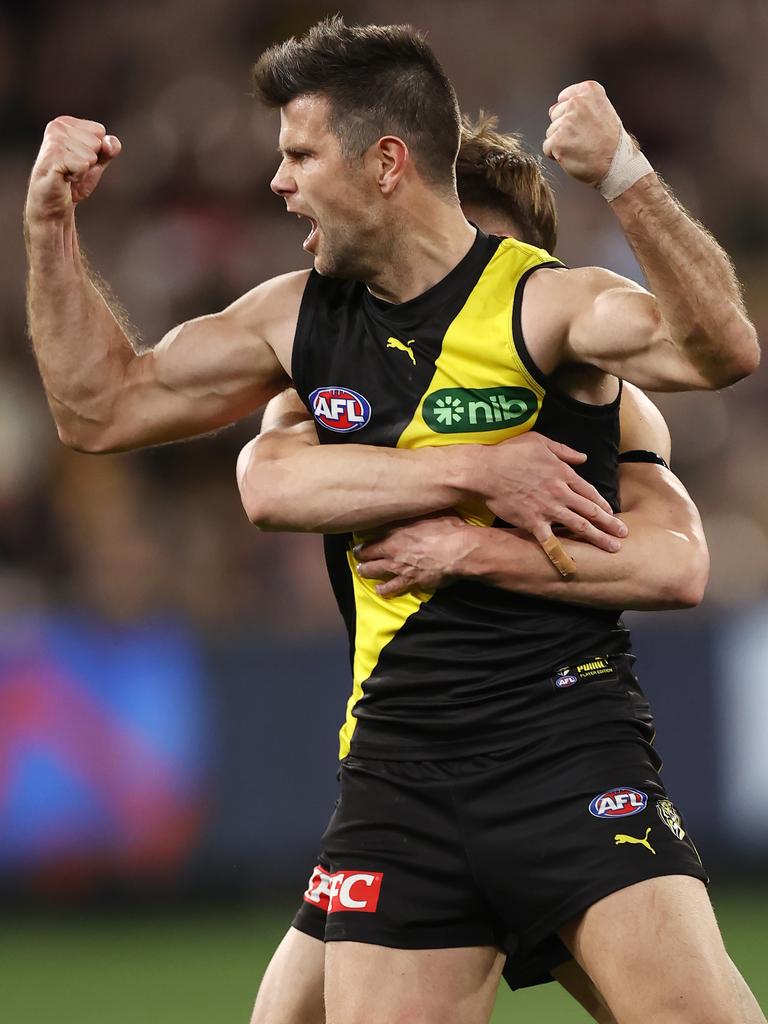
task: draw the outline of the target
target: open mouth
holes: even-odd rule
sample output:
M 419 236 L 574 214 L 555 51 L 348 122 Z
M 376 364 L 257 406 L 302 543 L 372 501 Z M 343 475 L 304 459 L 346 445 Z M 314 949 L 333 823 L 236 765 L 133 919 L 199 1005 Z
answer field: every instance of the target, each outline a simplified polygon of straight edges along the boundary
M 300 219 L 304 218 L 310 221 L 310 231 L 302 246 L 305 251 L 309 252 L 313 252 L 317 237 L 318 231 L 318 224 L 315 219 L 306 215 L 298 214 Z

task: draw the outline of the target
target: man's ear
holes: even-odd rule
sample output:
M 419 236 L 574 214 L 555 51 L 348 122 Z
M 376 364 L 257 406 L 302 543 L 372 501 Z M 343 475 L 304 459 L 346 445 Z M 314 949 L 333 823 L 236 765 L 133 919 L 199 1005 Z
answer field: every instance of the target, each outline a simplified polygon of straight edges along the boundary
M 403 140 L 395 136 L 384 136 L 369 151 L 376 163 L 377 183 L 383 196 L 389 196 L 393 194 L 399 183 L 411 158 L 407 145 Z

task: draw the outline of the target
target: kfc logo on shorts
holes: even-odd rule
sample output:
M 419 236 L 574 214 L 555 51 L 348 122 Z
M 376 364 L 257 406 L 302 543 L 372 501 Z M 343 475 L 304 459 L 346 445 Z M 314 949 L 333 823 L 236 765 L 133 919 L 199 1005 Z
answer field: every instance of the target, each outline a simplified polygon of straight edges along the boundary
M 371 405 L 362 395 L 349 389 L 334 387 L 323 387 L 313 391 L 309 397 L 312 410 L 317 421 L 323 426 L 335 432 L 349 432 L 361 429 L 369 422 L 371 415 Z
M 329 913 L 341 911 L 365 912 L 374 913 L 377 908 L 383 874 L 382 872 L 353 871 L 347 870 L 330 874 L 320 866 L 316 866 L 310 878 L 309 884 L 303 899 Z
M 321 866 L 316 865 L 310 877 L 307 889 L 304 894 L 304 900 L 314 905 L 327 912 L 329 904 L 331 889 L 330 885 L 332 876 Z
M 630 816 L 641 812 L 647 806 L 648 798 L 646 793 L 632 788 L 620 787 L 598 795 L 589 803 L 589 811 L 593 816 L 605 819 L 611 819 Z

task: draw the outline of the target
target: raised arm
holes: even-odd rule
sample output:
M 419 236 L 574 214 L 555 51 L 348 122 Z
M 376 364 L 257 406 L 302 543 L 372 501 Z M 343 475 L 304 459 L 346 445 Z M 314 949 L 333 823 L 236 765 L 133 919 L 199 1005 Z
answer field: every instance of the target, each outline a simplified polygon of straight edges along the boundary
M 75 206 L 93 193 L 106 166 L 120 153 L 120 142 L 98 123 L 61 116 L 48 126 L 33 170 L 25 210 L 25 232 L 28 256 L 28 305 L 29 327 L 45 390 L 61 439 L 72 447 L 91 452 L 115 451 L 179 439 L 218 428 L 256 410 L 285 383 L 292 337 L 306 275 L 302 272 L 267 282 L 220 313 L 190 321 L 169 332 L 155 347 L 140 353 L 110 301 L 107 290 L 90 271 L 81 252 L 75 225 Z
M 367 530 L 402 519 L 481 502 L 502 518 L 525 527 L 542 545 L 551 537 L 551 522 L 567 522 L 590 542 L 614 551 L 626 530 L 597 491 L 578 476 L 568 463 L 582 463 L 585 456 L 532 432 L 494 446 L 462 445 L 403 450 L 351 444 L 318 446 L 314 424 L 295 391 L 290 390 L 272 400 L 266 410 L 261 434 L 245 446 L 238 459 L 237 476 L 242 502 L 249 519 L 262 530 L 335 533 Z
M 465 577 L 512 591 L 597 607 L 646 610 L 689 607 L 701 602 L 710 564 L 698 511 L 678 479 L 664 466 L 645 463 L 621 464 L 619 475 L 624 520 L 631 529 L 619 552 L 612 555 L 575 540 L 561 538 L 576 564 L 576 574 L 567 580 L 560 578 L 535 544 L 517 531 L 471 527 L 452 516 L 399 526 L 381 540 L 363 547 L 360 552 L 361 576 L 385 580 L 378 589 L 391 597 L 415 586 L 428 590 Z M 669 433 L 659 410 L 639 390 L 626 385 L 622 400 L 621 438 L 623 451 L 642 449 L 669 458 Z
M 543 148 L 572 177 L 602 189 L 644 273 L 653 295 L 627 280 L 595 267 L 565 272 L 542 271 L 531 279 L 530 300 L 547 320 L 549 337 L 538 336 L 534 343 L 544 348 L 543 360 L 587 362 L 651 390 L 711 389 L 725 386 L 754 371 L 760 359 L 756 333 L 747 316 L 731 261 L 709 232 L 688 215 L 637 150 L 599 83 L 583 82 L 563 90 L 550 111 L 551 122 Z M 547 345 L 554 336 L 562 347 L 555 357 Z

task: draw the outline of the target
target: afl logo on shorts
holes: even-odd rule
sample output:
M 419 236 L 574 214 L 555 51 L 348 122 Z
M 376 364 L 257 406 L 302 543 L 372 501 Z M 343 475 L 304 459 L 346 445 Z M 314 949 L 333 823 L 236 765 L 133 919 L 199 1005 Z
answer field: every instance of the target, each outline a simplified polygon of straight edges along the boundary
M 371 415 L 371 404 L 360 394 L 349 389 L 333 387 L 316 388 L 310 395 L 310 403 L 315 419 L 323 426 L 335 432 L 350 432 L 361 429 L 369 422 Z
M 601 793 L 593 799 L 589 805 L 589 811 L 593 816 L 606 819 L 611 819 L 635 815 L 646 808 L 648 800 L 647 793 L 631 788 L 621 787 Z

